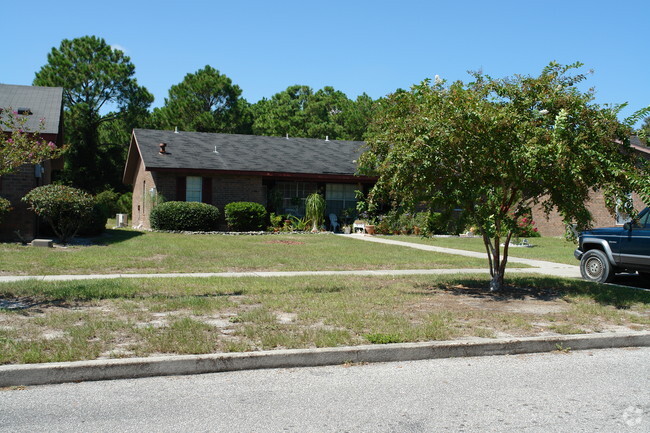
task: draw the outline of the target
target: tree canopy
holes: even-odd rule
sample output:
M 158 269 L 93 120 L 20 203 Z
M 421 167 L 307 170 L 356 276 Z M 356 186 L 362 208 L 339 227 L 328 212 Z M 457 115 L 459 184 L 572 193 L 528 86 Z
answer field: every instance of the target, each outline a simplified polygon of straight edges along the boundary
M 114 170 L 106 170 L 108 165 L 105 161 L 106 152 L 100 139 L 100 127 L 107 123 L 120 120 L 128 123 L 131 118 L 148 115 L 148 108 L 153 101 L 153 96 L 143 87 L 139 85 L 134 77 L 135 67 L 124 53 L 109 46 L 104 39 L 93 36 L 85 36 L 69 40 L 64 38 L 59 48 L 53 48 L 47 58 L 47 63 L 36 74 L 33 84 L 40 86 L 56 86 L 64 88 L 65 124 L 66 142 L 70 144 L 70 149 L 66 155 L 65 178 L 74 185 L 90 190 L 97 190 L 108 184 L 119 184 L 119 177 L 114 179 Z
M 352 101 L 342 92 L 328 86 L 315 92 L 308 86 L 299 85 L 294 85 L 281 92 L 275 94 L 269 99 L 263 99 L 252 106 L 253 120 L 253 134 L 260 135 L 283 136 L 287 134 L 294 137 L 339 139 L 354 140 L 362 140 L 372 113 L 373 101 L 368 95 L 364 94 L 358 97 L 356 101 Z
M 233 84 L 231 79 L 217 70 L 208 65 L 194 73 L 187 74 L 182 82 L 171 87 L 163 107 L 155 109 L 152 118 L 152 122 L 155 127 L 162 129 L 172 129 L 176 127 L 182 130 L 204 132 L 249 133 L 252 121 L 248 110 L 248 104 L 245 99 L 241 98 L 242 91 L 239 86 Z
M 630 124 L 617 121 L 618 108 L 593 104 L 593 90 L 582 92 L 575 86 L 587 77 L 573 72 L 581 63 L 565 66 L 552 62 L 536 77 L 528 76 L 494 79 L 481 73 L 472 73 L 474 80 L 468 84 L 458 81 L 449 85 L 441 80 L 427 80 L 407 91 L 398 92 L 382 100 L 367 140 L 368 151 L 360 159 L 360 172 L 379 174 L 379 180 L 369 195 L 370 204 L 385 201 L 400 209 L 411 209 L 424 203 L 431 208 L 445 209 L 462 208 L 483 239 L 490 263 L 491 290 L 499 290 L 503 284 L 510 240 L 521 219 L 529 215 L 534 205 L 541 205 L 546 212 L 557 209 L 565 222 L 586 228 L 592 220 L 587 205 L 591 191 L 602 189 L 609 207 L 619 204 L 631 212 L 631 205 L 625 193 L 636 190 L 647 203 L 650 196 L 646 166 L 632 151 L 629 145 Z
M 644 140 L 647 145 L 650 145 L 650 117 L 645 117 L 644 122 L 639 131 L 639 134 L 643 140 Z

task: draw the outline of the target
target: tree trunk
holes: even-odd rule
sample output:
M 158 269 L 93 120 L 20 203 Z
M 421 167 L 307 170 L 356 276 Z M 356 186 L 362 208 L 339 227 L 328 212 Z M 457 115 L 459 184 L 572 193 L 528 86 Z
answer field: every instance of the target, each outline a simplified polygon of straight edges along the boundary
M 492 278 L 491 278 L 489 287 L 491 292 L 497 292 L 502 290 L 504 286 L 504 273 L 500 272 L 498 270 L 493 273 Z
M 507 262 L 508 252 L 508 248 L 512 233 L 509 232 L 506 237 L 503 252 L 501 252 L 500 245 L 500 237 L 498 236 L 492 239 L 488 238 L 484 233 L 483 238 L 488 256 L 490 269 L 491 279 L 489 286 L 491 292 L 501 291 L 504 286 L 504 282 L 505 270 Z

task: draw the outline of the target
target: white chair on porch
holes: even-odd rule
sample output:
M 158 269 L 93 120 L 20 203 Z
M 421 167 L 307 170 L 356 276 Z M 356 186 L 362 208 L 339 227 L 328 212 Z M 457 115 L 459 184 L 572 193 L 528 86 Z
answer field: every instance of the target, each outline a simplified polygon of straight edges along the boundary
M 336 232 L 338 228 L 339 229 L 340 229 L 340 225 L 338 222 L 338 220 L 336 214 L 332 213 L 329 214 L 330 224 L 333 232 Z

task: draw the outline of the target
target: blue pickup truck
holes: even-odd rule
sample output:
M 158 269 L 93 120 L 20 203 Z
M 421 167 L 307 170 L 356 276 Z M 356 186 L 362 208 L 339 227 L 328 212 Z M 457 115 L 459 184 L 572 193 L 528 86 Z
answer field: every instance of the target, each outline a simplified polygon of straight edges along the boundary
M 641 276 L 650 277 L 650 208 L 646 208 L 633 221 L 617 227 L 599 228 L 581 232 L 579 236 L 579 247 L 574 251 L 574 255 L 580 262 L 581 275 L 585 280 L 600 282 L 611 282 L 616 272 L 638 272 Z

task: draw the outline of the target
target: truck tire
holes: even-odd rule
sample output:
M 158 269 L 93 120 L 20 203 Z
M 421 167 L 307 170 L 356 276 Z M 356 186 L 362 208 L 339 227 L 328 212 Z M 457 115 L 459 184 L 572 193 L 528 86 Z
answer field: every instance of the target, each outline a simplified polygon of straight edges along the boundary
M 586 252 L 581 259 L 580 266 L 581 275 L 585 280 L 603 283 L 611 282 L 614 277 L 613 267 L 604 252 L 596 249 L 593 249 Z

